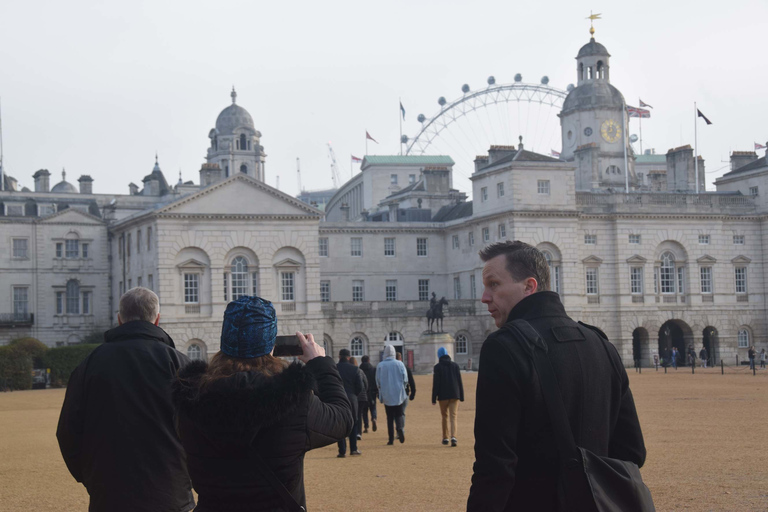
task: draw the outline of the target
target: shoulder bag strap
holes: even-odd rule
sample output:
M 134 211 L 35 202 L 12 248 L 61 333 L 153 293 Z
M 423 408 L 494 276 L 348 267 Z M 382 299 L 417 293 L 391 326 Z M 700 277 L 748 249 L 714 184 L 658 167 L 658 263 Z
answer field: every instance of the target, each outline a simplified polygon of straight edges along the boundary
M 266 462 L 253 447 L 253 442 L 258 432 L 251 438 L 248 448 L 250 458 L 256 463 L 256 467 L 267 480 L 283 501 L 286 507 L 289 512 L 305 512 L 306 510 L 292 495 L 269 467 Z

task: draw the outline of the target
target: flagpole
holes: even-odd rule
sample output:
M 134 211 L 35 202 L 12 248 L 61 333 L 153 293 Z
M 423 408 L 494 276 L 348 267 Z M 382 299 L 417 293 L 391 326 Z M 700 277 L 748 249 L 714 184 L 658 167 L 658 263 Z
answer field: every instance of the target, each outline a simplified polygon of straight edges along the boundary
M 696 194 L 699 194 L 699 186 L 698 163 L 697 135 L 697 117 L 698 111 L 697 106 L 695 101 L 694 104 L 694 116 L 695 138 L 694 158 L 695 170 L 695 182 L 696 180 L 695 188 Z
M 3 150 L 2 127 L 2 123 L 1 104 L 0 107 L 0 191 L 4 191 L 4 177 L 3 156 Z
M 366 130 L 365 147 L 365 152 L 367 156 L 368 154 L 368 133 Z
M 629 195 L 629 173 L 627 153 L 627 131 L 628 127 L 627 118 L 627 107 L 625 102 L 623 102 L 623 129 L 624 135 L 623 139 L 624 153 L 625 177 L 625 193 Z
M 402 155 L 402 119 L 401 110 L 399 107 L 398 112 L 398 113 L 400 132 L 399 146 L 400 152 L 401 157 Z M 399 100 L 399 105 L 402 106 L 402 102 L 400 97 Z
M 640 113 L 639 118 L 639 131 L 640 139 L 639 137 L 640 149 L 640 154 L 643 155 L 643 145 L 642 140 L 643 142 L 642 133 L 642 113 Z M 643 101 L 639 99 L 640 103 Z

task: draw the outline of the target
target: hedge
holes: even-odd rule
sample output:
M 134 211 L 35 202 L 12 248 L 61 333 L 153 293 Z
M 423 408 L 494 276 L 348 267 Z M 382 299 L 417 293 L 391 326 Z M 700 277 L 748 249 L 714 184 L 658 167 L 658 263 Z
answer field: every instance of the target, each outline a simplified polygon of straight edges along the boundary
M 45 368 L 44 363 L 44 357 L 48 349 L 46 345 L 35 338 L 28 337 L 12 340 L 9 344 L 9 346 L 15 347 L 32 358 L 33 368 Z
M 48 349 L 44 359 L 44 363 L 46 367 L 51 369 L 51 386 L 58 387 L 66 386 L 72 371 L 100 344 L 79 344 Z
M 0 390 L 24 390 L 31 389 L 33 381 L 32 377 L 33 363 L 33 358 L 18 346 L 6 345 L 8 346 L 0 346 Z

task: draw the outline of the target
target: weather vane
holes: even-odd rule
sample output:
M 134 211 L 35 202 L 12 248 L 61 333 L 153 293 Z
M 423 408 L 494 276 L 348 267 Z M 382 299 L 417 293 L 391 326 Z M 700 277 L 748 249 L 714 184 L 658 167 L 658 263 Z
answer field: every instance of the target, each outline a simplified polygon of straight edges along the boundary
M 594 38 L 595 29 L 593 24 L 594 20 L 600 19 L 601 13 L 593 14 L 591 10 L 590 12 L 590 16 L 589 16 L 585 19 L 589 19 L 591 24 L 590 29 L 590 33 L 592 38 Z

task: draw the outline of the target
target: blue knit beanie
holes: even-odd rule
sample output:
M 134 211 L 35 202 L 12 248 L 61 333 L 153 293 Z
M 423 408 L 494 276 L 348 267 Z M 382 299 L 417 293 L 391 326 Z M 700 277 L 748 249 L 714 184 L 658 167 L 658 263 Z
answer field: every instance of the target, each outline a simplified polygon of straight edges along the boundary
M 446 349 L 444 347 L 440 347 L 437 352 L 438 358 L 440 358 L 448 354 Z
M 277 323 L 276 314 L 271 302 L 256 296 L 245 296 L 229 303 L 224 314 L 220 345 L 220 350 L 230 356 L 240 358 L 253 358 L 269 354 L 274 346 L 277 333 Z

